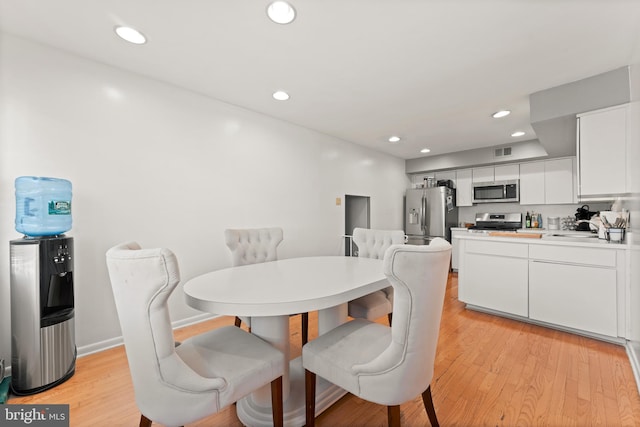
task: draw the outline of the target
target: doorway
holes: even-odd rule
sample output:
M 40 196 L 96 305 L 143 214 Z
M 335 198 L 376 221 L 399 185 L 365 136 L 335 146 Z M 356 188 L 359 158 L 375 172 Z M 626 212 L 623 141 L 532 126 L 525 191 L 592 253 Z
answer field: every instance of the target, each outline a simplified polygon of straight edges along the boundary
M 352 242 L 351 236 L 352 236 L 354 228 L 370 228 L 370 196 L 345 195 L 345 227 L 344 234 L 345 246 L 345 256 L 357 256 L 357 248 Z

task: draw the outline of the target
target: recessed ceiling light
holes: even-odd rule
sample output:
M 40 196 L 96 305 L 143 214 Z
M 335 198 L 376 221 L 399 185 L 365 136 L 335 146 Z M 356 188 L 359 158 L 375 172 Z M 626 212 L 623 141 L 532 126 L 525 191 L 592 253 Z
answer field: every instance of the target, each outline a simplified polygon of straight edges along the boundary
M 295 19 L 296 13 L 295 9 L 291 5 L 285 1 L 274 1 L 268 6 L 267 10 L 267 14 L 270 19 L 274 22 L 280 24 L 289 24 Z
M 273 93 L 273 98 L 280 101 L 284 101 L 290 99 L 289 94 L 283 91 L 277 91 Z
M 491 116 L 494 118 L 501 118 L 506 116 L 510 114 L 512 112 L 509 110 L 501 110 L 496 112 Z
M 399 142 L 401 138 L 397 136 L 392 136 L 388 138 L 388 141 L 393 143 L 395 142 Z
M 131 43 L 138 44 L 142 44 L 146 43 L 146 37 L 140 32 L 130 27 L 123 26 L 119 26 L 115 28 L 116 34 L 121 38 Z
M 517 131 L 511 134 L 512 137 L 517 137 L 525 135 L 525 132 L 521 131 Z
M 429 153 L 431 150 L 427 148 L 425 148 L 419 151 L 422 153 Z

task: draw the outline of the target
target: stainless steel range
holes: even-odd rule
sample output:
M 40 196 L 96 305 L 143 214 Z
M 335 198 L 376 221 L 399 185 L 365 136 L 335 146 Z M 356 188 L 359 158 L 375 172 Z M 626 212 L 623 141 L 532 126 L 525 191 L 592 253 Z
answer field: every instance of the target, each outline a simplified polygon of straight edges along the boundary
M 480 232 L 502 230 L 516 230 L 522 228 L 522 213 L 476 213 L 475 222 L 475 226 L 471 227 L 469 231 L 474 232 Z

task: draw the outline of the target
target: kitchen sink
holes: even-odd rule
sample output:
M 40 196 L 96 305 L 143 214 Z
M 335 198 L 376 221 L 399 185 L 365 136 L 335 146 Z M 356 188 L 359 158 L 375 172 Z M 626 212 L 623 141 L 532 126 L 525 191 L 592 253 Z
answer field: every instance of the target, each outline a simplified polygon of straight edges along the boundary
M 579 233 L 573 233 L 569 234 L 548 234 L 547 236 L 552 237 L 556 237 L 575 238 L 597 238 L 598 236 L 597 234 L 591 233 L 577 234 Z

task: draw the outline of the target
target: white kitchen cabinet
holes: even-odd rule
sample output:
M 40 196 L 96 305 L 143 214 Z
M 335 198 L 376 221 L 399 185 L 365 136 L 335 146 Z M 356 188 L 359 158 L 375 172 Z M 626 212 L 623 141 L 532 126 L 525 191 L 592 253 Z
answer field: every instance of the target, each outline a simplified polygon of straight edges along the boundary
M 452 269 L 457 272 L 459 268 L 459 248 L 460 250 L 459 236 L 468 234 L 468 230 L 464 229 L 465 230 L 456 230 L 452 229 L 451 231 L 452 259 Z
M 575 193 L 575 176 L 573 158 L 562 158 L 542 161 L 524 163 L 520 164 L 520 205 L 527 205 L 550 204 L 564 204 L 575 203 L 577 200 Z
M 494 171 L 494 177 L 495 181 L 500 181 L 515 180 L 519 179 L 519 164 L 509 164 L 505 165 L 501 165 L 495 166 Z
M 524 317 L 528 317 L 528 272 L 527 245 L 516 243 L 506 243 L 491 241 L 460 239 L 459 299 L 465 303 Z
M 627 282 L 625 250 L 621 247 L 617 250 L 613 247 L 597 243 L 575 246 L 550 243 L 527 243 L 525 239 L 492 239 L 468 235 L 458 237 L 459 251 L 458 290 L 459 300 L 472 306 L 494 311 L 498 314 L 505 313 L 521 316 L 523 320 L 542 322 L 547 325 L 568 329 L 578 333 L 592 334 L 596 337 L 617 340 L 627 337 Z
M 627 177 L 626 164 L 627 136 L 627 105 L 623 105 L 590 112 L 578 115 L 577 133 L 577 141 L 579 192 L 581 197 L 598 196 L 610 197 L 615 194 L 622 194 L 626 192 L 626 181 Z
M 545 168 L 545 186 L 545 204 L 558 204 L 577 203 L 577 198 L 574 192 L 575 184 L 575 176 L 573 158 L 562 158 L 558 159 L 547 160 L 544 162 Z
M 538 162 L 530 162 L 520 164 L 520 205 L 537 205 L 545 203 L 545 164 L 542 160 Z
M 456 206 L 472 206 L 472 169 L 464 169 L 462 170 L 456 170 Z
M 495 177 L 494 173 L 496 169 L 492 166 L 488 167 L 474 168 L 472 170 L 472 179 L 473 183 L 480 182 L 493 182 Z
M 612 337 L 618 337 L 617 322 L 616 269 L 574 264 L 568 264 L 531 260 L 529 267 L 529 315 L 531 319 Z

